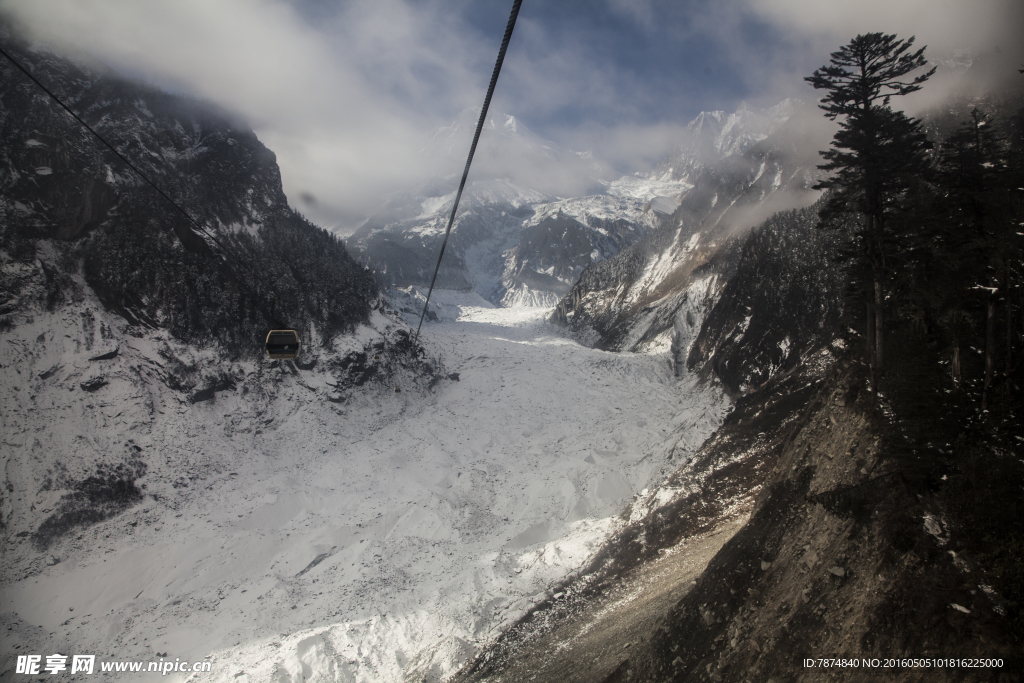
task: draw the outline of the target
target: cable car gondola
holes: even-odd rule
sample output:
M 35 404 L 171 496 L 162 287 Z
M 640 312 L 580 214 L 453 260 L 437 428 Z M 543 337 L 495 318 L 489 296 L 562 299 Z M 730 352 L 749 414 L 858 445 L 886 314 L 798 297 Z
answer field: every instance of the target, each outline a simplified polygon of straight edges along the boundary
M 269 358 L 273 360 L 292 360 L 298 357 L 300 351 L 301 343 L 299 336 L 295 330 L 270 330 L 266 339 L 265 346 L 266 352 Z

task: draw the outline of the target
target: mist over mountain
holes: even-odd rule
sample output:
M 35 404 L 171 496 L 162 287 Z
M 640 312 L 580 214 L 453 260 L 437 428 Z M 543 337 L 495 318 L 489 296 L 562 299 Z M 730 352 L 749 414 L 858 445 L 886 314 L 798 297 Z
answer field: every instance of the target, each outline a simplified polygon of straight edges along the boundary
M 590 266 L 556 308 L 552 319 L 572 330 L 577 337 L 602 348 L 628 350 L 686 348 L 735 267 L 735 253 L 746 236 L 746 230 L 776 212 L 809 205 L 818 194 L 811 188 L 818 176 L 814 150 L 827 126 L 808 126 L 814 107 L 788 101 L 767 110 L 754 110 L 745 106 L 731 116 L 719 111 L 702 114 L 688 126 L 688 135 L 649 176 L 659 179 L 671 179 L 685 186 L 660 218 L 656 229 L 614 259 Z
M 494 303 L 546 305 L 561 296 L 587 264 L 613 255 L 642 236 L 650 223 L 643 206 L 657 189 L 632 186 L 619 192 L 620 183 L 609 182 L 607 167 L 586 154 L 578 154 L 537 137 L 512 115 L 491 113 L 487 120 L 438 278 L 438 286 L 451 289 L 472 290 Z M 378 214 L 371 217 L 346 242 L 363 257 L 385 286 L 429 285 L 461 175 L 446 175 L 419 188 L 393 197 Z M 440 129 L 424 152 L 439 168 L 463 162 L 479 113 L 468 108 L 451 126 Z
M 819 136 L 827 132 L 804 104 L 788 100 L 764 111 L 743 104 L 736 113 L 705 112 L 691 122 L 677 145 L 653 171 L 619 176 L 590 155 L 571 152 L 536 136 L 511 114 L 492 114 L 487 120 L 467 187 L 438 276 L 439 286 L 476 292 L 499 305 L 551 305 L 566 295 L 584 270 L 663 230 L 664 218 L 687 204 L 691 222 L 708 220 L 710 214 L 725 233 L 753 226 L 775 211 L 810 204 L 816 195 L 809 190 Z M 429 285 L 459 176 L 448 176 L 396 197 L 348 238 L 348 246 L 363 256 L 385 286 Z M 424 153 L 449 165 L 464 155 L 476 117 L 473 110 L 465 110 L 453 124 L 438 131 Z
M 486 120 L 472 165 L 471 178 L 485 180 L 502 177 L 515 185 L 556 197 L 584 196 L 600 185 L 600 181 L 613 179 L 615 175 L 608 165 L 590 153 L 573 151 L 538 136 L 513 115 L 491 111 Z M 479 117 L 479 108 L 466 108 L 450 125 L 437 130 L 426 147 L 420 153 L 433 165 L 434 177 L 447 179 L 456 173 L 454 180 L 457 185 Z

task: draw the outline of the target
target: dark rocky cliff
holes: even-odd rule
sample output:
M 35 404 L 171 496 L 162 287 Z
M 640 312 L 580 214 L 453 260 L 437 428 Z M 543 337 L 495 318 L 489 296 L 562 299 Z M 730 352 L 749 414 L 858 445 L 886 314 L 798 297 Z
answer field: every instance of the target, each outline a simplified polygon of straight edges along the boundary
M 278 322 L 296 327 L 307 338 L 327 339 L 367 319 L 377 287 L 364 268 L 349 257 L 342 243 L 289 208 L 274 155 L 242 124 L 205 103 L 169 94 L 126 79 L 95 63 L 75 62 L 19 42 L 9 27 L 0 27 L 7 50 L 218 239 L 219 245 L 196 230 L 167 202 L 6 60 L 0 60 L 0 242 L 4 266 L 0 294 L 5 314 L 39 305 L 51 309 L 80 296 L 82 283 L 93 289 L 104 305 L 137 326 L 165 328 L 181 340 L 200 344 L 216 341 L 240 357 L 259 353 L 259 337 Z M 271 316 L 271 298 L 278 300 Z
M 844 272 L 835 263 L 840 241 L 836 231 L 824 231 L 817 228 L 817 208 L 778 213 L 752 231 L 743 242 L 736 268 L 723 288 L 721 297 L 710 311 L 689 349 L 685 363 L 689 369 L 700 369 L 719 378 L 731 392 L 746 392 L 757 388 L 778 372 L 792 369 L 815 341 L 835 327 L 843 312 Z

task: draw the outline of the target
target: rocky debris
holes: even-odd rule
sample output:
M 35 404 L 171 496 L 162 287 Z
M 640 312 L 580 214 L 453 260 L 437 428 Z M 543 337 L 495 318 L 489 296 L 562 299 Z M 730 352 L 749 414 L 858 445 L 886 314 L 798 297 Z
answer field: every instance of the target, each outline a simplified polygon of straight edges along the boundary
M 54 375 L 62 369 L 62 364 L 58 363 L 52 366 L 48 369 L 38 374 L 39 379 L 44 380 L 48 379 Z
M 189 402 L 193 404 L 213 400 L 218 392 L 230 391 L 236 389 L 237 378 L 225 373 L 221 373 L 214 377 L 208 378 L 202 388 L 192 392 L 189 396 Z
M 119 347 L 114 346 L 116 347 L 108 352 L 89 358 L 90 361 L 98 361 L 109 360 L 113 359 L 117 357 L 119 352 Z
M 33 543 L 39 551 L 44 551 L 60 538 L 77 528 L 91 525 L 113 516 L 142 500 L 143 494 L 136 481 L 146 474 L 147 468 L 145 462 L 131 456 L 138 455 L 138 450 L 129 447 L 127 460 L 114 464 L 99 464 L 93 474 L 78 480 L 67 478 L 43 485 L 70 491 L 61 496 L 53 513 L 47 517 L 31 535 Z M 60 560 L 51 556 L 55 565 Z
M 80 388 L 84 391 L 92 393 L 97 391 L 108 384 L 110 382 L 103 376 L 97 376 L 79 384 Z

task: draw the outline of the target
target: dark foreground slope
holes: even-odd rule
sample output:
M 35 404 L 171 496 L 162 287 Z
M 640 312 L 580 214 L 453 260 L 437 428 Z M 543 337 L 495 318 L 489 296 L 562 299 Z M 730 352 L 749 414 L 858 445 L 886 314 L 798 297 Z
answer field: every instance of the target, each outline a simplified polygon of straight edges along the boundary
M 820 680 L 827 674 L 805 665 L 803 659 L 841 657 L 879 659 L 883 668 L 873 673 L 886 680 L 1019 680 L 1020 644 L 1009 630 L 1004 599 L 987 584 L 986 571 L 956 553 L 937 511 L 937 497 L 922 482 L 910 480 L 893 454 L 890 435 L 870 395 L 860 390 L 865 378 L 856 363 L 838 363 L 799 416 L 800 427 L 789 436 L 759 494 L 749 521 L 710 563 L 691 591 L 667 610 L 664 620 L 605 680 Z M 998 671 L 883 665 L 888 658 L 951 658 L 1001 658 L 1005 664 Z M 872 675 L 856 666 L 828 671 L 829 680 L 861 680 Z
M 100 65 L 83 60 L 74 62 L 21 42 L 12 28 L 0 23 L 5 48 L 218 239 L 212 242 L 6 60 L 0 60 L 0 303 L 5 325 L 17 324 L 16 312 L 38 307 L 50 311 L 82 297 L 82 284 L 92 289 L 105 307 L 140 329 L 163 328 L 184 342 L 202 344 L 217 341 L 238 358 L 259 352 L 255 339 L 280 323 L 298 328 L 306 339 L 324 341 L 367 320 L 377 287 L 365 269 L 350 258 L 341 242 L 289 208 L 274 155 L 248 129 L 207 104 L 172 95 L 123 78 Z

